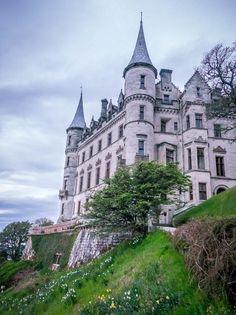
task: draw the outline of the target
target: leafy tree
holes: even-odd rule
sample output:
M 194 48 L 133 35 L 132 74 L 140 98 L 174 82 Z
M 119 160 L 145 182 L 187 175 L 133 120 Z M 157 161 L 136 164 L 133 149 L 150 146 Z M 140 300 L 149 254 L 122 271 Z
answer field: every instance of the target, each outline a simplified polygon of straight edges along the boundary
M 178 170 L 177 166 L 173 164 L 161 165 L 154 161 L 150 162 L 141 162 L 133 166 L 120 168 L 118 169 L 113 177 L 105 181 L 106 185 L 102 190 L 98 190 L 92 195 L 88 204 L 90 210 L 86 217 L 91 220 L 94 225 L 103 230 L 127 230 L 144 234 L 147 232 L 148 224 L 148 219 L 151 214 L 156 216 L 160 214 L 160 206 L 166 204 L 179 202 L 179 190 L 184 190 L 189 183 L 189 179 Z
M 222 44 L 218 44 L 209 51 L 204 57 L 198 70 L 205 79 L 211 88 L 213 92 L 219 96 L 218 101 L 216 100 L 211 105 L 208 112 L 210 116 L 214 117 L 215 116 L 227 117 L 227 116 L 236 114 L 236 41 L 230 46 L 223 46 Z M 232 126 L 228 126 L 228 130 L 236 127 L 234 123 Z
M 27 242 L 28 231 L 31 225 L 28 221 L 23 221 L 21 222 L 15 222 L 8 224 L 0 234 L 0 244 L 1 248 L 4 248 L 10 258 L 15 261 L 20 259 L 26 240 Z
M 35 224 L 39 225 L 40 226 L 46 226 L 53 225 L 54 223 L 51 219 L 44 217 L 45 218 L 40 218 L 35 220 Z

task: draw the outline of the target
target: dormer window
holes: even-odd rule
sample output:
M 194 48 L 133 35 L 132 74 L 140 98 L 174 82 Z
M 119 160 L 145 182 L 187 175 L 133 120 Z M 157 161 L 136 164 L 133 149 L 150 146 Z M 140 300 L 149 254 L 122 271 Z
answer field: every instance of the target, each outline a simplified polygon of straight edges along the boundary
M 201 97 L 201 92 L 200 87 L 196 87 L 197 97 Z
M 168 94 L 164 94 L 163 98 L 163 102 L 166 104 L 170 104 L 170 96 Z
M 140 78 L 140 89 L 145 89 L 145 75 L 141 75 Z

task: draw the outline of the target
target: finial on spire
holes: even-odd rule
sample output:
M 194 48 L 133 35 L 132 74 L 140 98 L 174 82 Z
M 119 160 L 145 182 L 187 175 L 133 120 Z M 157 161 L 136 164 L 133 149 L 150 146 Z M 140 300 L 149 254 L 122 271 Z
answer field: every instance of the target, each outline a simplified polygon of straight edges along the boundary
M 142 23 L 143 12 L 141 10 L 141 18 L 140 23 Z
M 81 91 L 81 95 L 82 93 L 82 84 L 80 87 Z

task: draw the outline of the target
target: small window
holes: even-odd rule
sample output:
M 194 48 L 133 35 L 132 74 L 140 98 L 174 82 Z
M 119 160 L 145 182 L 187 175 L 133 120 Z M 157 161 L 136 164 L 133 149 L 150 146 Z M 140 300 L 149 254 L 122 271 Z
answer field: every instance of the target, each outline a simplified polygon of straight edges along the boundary
M 214 136 L 218 138 L 221 138 L 222 137 L 221 130 L 221 125 L 219 124 L 214 124 Z
M 93 155 L 93 146 L 90 146 L 90 154 L 89 152 L 90 159 Z
M 106 171 L 105 178 L 109 178 L 110 176 L 110 162 L 111 161 L 107 162 L 106 167 Z
M 100 177 L 100 168 L 99 166 L 96 170 L 96 185 L 99 185 Z
M 108 136 L 107 140 L 108 138 L 107 143 L 108 146 L 111 145 L 112 141 L 112 134 L 111 131 L 108 135 Z
M 91 172 L 88 172 L 87 177 L 87 188 L 88 190 L 91 186 Z
M 82 164 L 85 160 L 85 150 L 82 154 Z
M 98 143 L 98 151 L 99 153 L 102 149 L 102 140 L 99 140 Z
M 139 112 L 139 118 L 140 120 L 144 120 L 144 105 L 140 105 Z
M 61 214 L 62 216 L 64 213 L 64 203 L 62 203 Z
M 166 163 L 173 163 L 174 161 L 174 150 L 166 149 Z
M 200 87 L 196 87 L 197 97 L 201 97 L 201 91 Z
M 145 89 L 145 75 L 141 75 L 140 78 L 140 89 Z
M 64 190 L 68 189 L 67 188 L 67 182 L 68 182 L 66 178 L 64 181 Z
M 202 200 L 206 200 L 207 198 L 206 183 L 199 183 L 199 199 Z
M 178 131 L 178 122 L 174 122 L 174 130 L 177 131 Z
M 68 135 L 68 143 L 66 144 L 71 145 L 71 136 L 72 138 L 71 134 L 69 137 Z
M 81 193 L 83 189 L 83 175 L 82 177 L 81 175 L 80 180 L 79 193 Z
M 224 160 L 224 157 L 222 156 L 216 156 L 216 172 L 217 176 L 225 176 Z
M 186 151 L 188 151 L 188 170 L 191 170 L 192 168 L 192 159 L 191 152 L 191 148 L 190 148 Z
M 122 138 L 123 136 L 123 125 L 120 125 L 119 128 L 119 132 L 118 130 L 119 134 L 119 138 Z
M 190 117 L 188 114 L 186 117 L 186 128 L 189 129 L 190 129 Z
M 77 207 L 77 215 L 81 214 L 80 213 L 81 207 L 81 201 L 79 201 Z
M 143 157 L 144 153 L 144 140 L 139 140 L 138 143 L 138 155 L 142 155 Z
M 164 133 L 166 132 L 166 121 L 162 120 L 161 121 L 161 132 Z
M 170 104 L 170 96 L 168 94 L 164 94 L 163 97 L 163 102 L 166 104 Z
M 66 164 L 67 167 L 70 166 L 70 157 L 67 157 Z
M 197 159 L 198 169 L 205 169 L 205 163 L 204 152 L 204 148 L 197 148 Z
M 193 187 L 192 183 L 190 183 L 189 188 L 189 200 L 193 200 Z
M 195 115 L 195 124 L 196 128 L 203 128 L 203 120 L 202 116 L 204 115 L 197 113 Z

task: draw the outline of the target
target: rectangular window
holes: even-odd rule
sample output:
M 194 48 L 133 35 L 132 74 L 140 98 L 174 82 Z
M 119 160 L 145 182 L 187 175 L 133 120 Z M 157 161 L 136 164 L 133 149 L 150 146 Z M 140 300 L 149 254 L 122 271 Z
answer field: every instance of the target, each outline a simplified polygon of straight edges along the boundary
M 72 135 L 68 136 L 68 143 L 66 144 L 71 145 L 71 136 Z
M 67 157 L 66 162 L 66 163 L 67 168 L 70 164 L 70 157 Z
M 88 190 L 91 186 L 91 172 L 88 172 L 87 177 L 87 188 Z
M 140 89 L 145 89 L 145 75 L 141 75 L 140 78 Z
M 119 128 L 119 138 L 122 138 L 123 136 L 123 125 L 120 125 Z
M 139 140 L 138 143 L 138 155 L 142 155 L 143 157 L 144 153 L 144 140 Z
M 207 198 L 206 183 L 199 183 L 199 199 L 202 200 L 206 200 Z
M 161 132 L 165 133 L 166 131 L 166 121 L 162 120 L 161 121 Z
M 186 151 L 188 151 L 188 170 L 191 170 L 192 168 L 192 159 L 191 152 L 191 148 L 190 148 Z
M 196 113 L 195 116 L 195 127 L 198 128 L 203 128 L 203 120 L 202 116 L 204 115 Z
M 85 160 L 85 150 L 82 154 L 82 164 Z
M 90 150 L 89 153 L 90 159 L 93 155 L 93 146 L 90 146 Z
M 163 98 L 163 102 L 166 104 L 170 104 L 170 96 L 168 94 L 164 94 Z
M 82 177 L 81 175 L 80 180 L 79 193 L 81 193 L 83 189 L 83 175 Z
M 216 172 L 217 176 L 225 176 L 224 160 L 224 157 L 220 156 L 216 156 Z
M 112 141 L 112 134 L 111 131 L 108 135 L 108 136 L 107 140 L 108 138 L 107 143 L 108 146 L 111 145 Z
M 205 163 L 204 152 L 204 148 L 197 148 L 197 161 L 198 169 L 205 169 Z
M 193 200 L 193 188 L 192 183 L 190 183 L 189 190 L 189 200 Z
M 81 214 L 80 213 L 81 207 L 81 201 L 79 201 L 77 207 L 77 215 Z
M 177 131 L 178 131 L 178 122 L 174 122 L 174 130 Z
M 61 211 L 61 215 L 65 214 L 64 213 L 64 202 L 62 205 Z
M 166 149 L 166 163 L 173 163 L 174 161 L 174 150 Z
M 105 178 L 109 178 L 110 176 L 110 161 L 106 163 L 106 171 Z
M 65 179 L 64 182 L 64 190 L 68 189 L 67 188 L 67 179 Z
M 214 124 L 214 137 L 221 138 L 222 137 L 221 132 L 221 125 L 219 124 Z
M 99 166 L 96 170 L 96 185 L 99 185 L 100 177 L 100 168 Z
M 186 128 L 189 129 L 190 129 L 190 117 L 188 114 L 186 117 Z
M 201 97 L 201 94 L 200 87 L 196 87 L 197 97 Z
M 144 120 L 144 105 L 140 105 L 139 112 L 139 118 L 140 120 Z
M 99 140 L 98 143 L 98 151 L 99 153 L 102 149 L 102 140 Z

